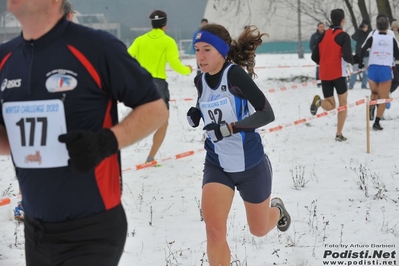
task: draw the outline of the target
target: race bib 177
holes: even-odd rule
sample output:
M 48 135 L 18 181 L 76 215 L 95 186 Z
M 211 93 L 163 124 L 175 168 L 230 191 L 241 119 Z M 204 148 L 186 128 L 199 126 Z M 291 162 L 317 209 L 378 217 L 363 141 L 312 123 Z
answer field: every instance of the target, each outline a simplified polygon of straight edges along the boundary
M 10 145 L 13 158 L 16 166 L 20 168 L 51 168 L 67 166 L 69 157 L 65 144 L 58 142 L 58 135 L 66 133 L 66 122 L 63 101 L 55 99 L 53 100 L 30 101 L 18 102 L 9 102 L 3 103 L 3 115 Z

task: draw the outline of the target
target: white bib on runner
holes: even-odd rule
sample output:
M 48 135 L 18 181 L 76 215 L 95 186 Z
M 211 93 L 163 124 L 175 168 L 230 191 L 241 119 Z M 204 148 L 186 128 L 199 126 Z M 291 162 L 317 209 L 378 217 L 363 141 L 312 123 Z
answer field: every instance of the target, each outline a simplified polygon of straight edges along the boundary
M 65 114 L 63 102 L 57 99 L 51 100 L 28 101 L 18 102 L 7 102 L 3 104 L 3 115 L 14 162 L 17 167 L 22 168 L 50 168 L 63 167 L 67 166 L 69 157 L 65 144 L 58 141 L 58 135 L 67 133 Z
M 222 98 L 217 100 L 216 100 L 208 102 L 200 102 L 199 105 L 204 117 L 204 124 L 207 125 L 213 122 L 219 124 L 223 122 L 229 123 L 236 122 L 237 120 L 236 116 L 231 106 L 229 98 L 225 97 Z

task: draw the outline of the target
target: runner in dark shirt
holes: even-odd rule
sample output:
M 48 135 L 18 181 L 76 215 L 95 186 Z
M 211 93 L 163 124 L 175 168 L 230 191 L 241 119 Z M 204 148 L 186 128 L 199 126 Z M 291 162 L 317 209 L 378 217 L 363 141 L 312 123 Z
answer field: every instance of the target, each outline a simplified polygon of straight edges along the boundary
M 0 154 L 7 154 L 11 152 L 22 194 L 25 216 L 26 260 L 28 265 L 117 265 L 126 239 L 127 221 L 121 202 L 121 163 L 119 150 L 145 137 L 166 121 L 167 111 L 155 88 L 151 75 L 129 56 L 124 45 L 115 38 L 107 33 L 90 29 L 68 21 L 63 15 L 63 1 L 38 0 L 34 8 L 30 2 L 12 2 L 8 4 L 9 10 L 22 24 L 22 35 L 0 46 L 0 98 L 1 102 L 0 123 Z M 118 123 L 117 108 L 118 101 L 134 109 L 122 122 Z

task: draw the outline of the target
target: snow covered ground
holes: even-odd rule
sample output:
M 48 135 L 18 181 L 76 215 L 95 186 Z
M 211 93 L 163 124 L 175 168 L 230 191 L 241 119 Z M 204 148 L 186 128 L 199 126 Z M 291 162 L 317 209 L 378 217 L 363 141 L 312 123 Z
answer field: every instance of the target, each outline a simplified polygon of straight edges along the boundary
M 312 82 L 315 75 L 314 65 L 308 53 L 303 60 L 293 54 L 257 55 L 257 83 L 265 92 L 275 112 L 276 121 L 265 127 L 262 134 L 265 150 L 272 162 L 274 173 L 272 195 L 283 199 L 292 217 L 292 227 L 285 233 L 274 230 L 262 238 L 254 237 L 249 233 L 242 201 L 237 192 L 228 221 L 228 240 L 231 249 L 232 265 L 248 265 L 252 266 L 271 265 L 334 265 L 397 265 L 396 252 L 399 246 L 399 101 L 393 101 L 391 108 L 385 112 L 385 120 L 380 123 L 385 129 L 380 132 L 370 131 L 371 153 L 366 153 L 366 105 L 357 101 L 365 99 L 369 91 L 360 89 L 360 81 L 349 93 L 348 102 L 350 106 L 343 133 L 349 140 L 341 143 L 334 140 L 336 128 L 336 115 L 330 113 L 326 116 L 314 119 L 310 116 L 309 107 L 314 95 L 322 92 Z M 186 111 L 195 103 L 186 98 L 196 98 L 196 90 L 193 84 L 194 73 L 187 77 L 168 71 L 168 80 L 172 100 L 170 110 L 170 124 L 165 141 L 157 156 L 162 166 L 136 170 L 136 166 L 144 162 L 152 142 L 151 136 L 122 151 L 123 183 L 124 187 L 123 204 L 127 213 L 129 226 L 125 251 L 120 261 L 120 266 L 141 265 L 145 266 L 172 265 L 196 266 L 207 265 L 205 232 L 199 209 L 201 190 L 202 169 L 205 153 L 202 149 L 204 136 L 201 127 L 193 129 L 186 123 Z M 0 207 L 0 265 L 25 265 L 23 247 L 24 243 L 23 224 L 19 225 L 13 220 L 12 210 L 16 205 L 14 196 L 19 191 L 10 158 L 3 156 L 0 160 L 0 198 L 12 197 L 13 203 Z M 184 59 L 185 63 L 195 66 L 195 59 Z M 120 112 L 121 116 L 127 113 L 128 109 L 121 105 Z M 189 151 L 188 156 L 180 159 L 174 157 Z M 282 129 L 271 132 L 270 128 L 275 128 L 280 125 Z M 399 97 L 396 91 L 391 97 Z M 304 122 L 295 125 L 294 121 Z

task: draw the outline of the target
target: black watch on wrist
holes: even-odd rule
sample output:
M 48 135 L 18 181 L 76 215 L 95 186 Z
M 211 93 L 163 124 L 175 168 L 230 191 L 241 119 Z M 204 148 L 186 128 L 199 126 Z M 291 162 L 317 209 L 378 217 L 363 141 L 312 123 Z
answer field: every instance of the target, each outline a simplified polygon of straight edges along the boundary
M 228 125 L 226 122 L 222 122 L 220 125 L 220 131 L 223 137 L 228 137 L 232 135 Z

